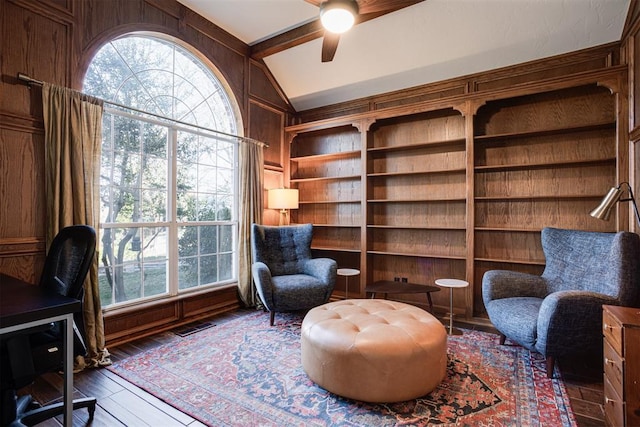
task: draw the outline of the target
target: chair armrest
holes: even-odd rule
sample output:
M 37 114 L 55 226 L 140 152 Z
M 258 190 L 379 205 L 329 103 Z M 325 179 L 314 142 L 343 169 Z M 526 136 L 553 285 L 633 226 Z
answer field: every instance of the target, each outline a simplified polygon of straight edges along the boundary
M 252 274 L 253 280 L 262 303 L 270 310 L 274 307 L 273 298 L 273 289 L 272 276 L 270 271 L 266 264 L 261 262 L 256 262 L 252 264 Z
M 562 356 L 564 347 L 569 345 L 566 337 L 571 337 L 570 343 L 572 351 L 582 348 L 586 349 L 601 345 L 602 337 L 602 304 L 617 305 L 618 301 L 614 298 L 603 294 L 587 291 L 568 290 L 551 293 L 542 302 L 539 313 L 537 329 L 537 338 L 536 349 L 545 355 Z
M 328 258 L 313 258 L 315 259 L 310 259 L 305 262 L 303 268 L 303 273 L 314 277 L 321 281 L 333 289 L 335 285 L 337 273 L 337 263 L 335 260 Z
M 491 300 L 514 297 L 533 297 L 544 298 L 547 292 L 547 283 L 545 279 L 540 276 L 520 272 L 504 270 L 490 270 L 484 274 L 482 282 L 482 294 L 485 307 Z

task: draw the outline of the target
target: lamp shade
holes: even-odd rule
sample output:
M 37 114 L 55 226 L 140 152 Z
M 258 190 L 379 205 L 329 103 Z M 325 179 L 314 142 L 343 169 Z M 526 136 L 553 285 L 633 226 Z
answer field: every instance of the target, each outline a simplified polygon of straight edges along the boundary
M 320 17 L 323 27 L 330 32 L 338 34 L 343 33 L 350 29 L 355 22 L 355 18 L 359 10 L 357 2 L 354 0 L 326 0 L 320 6 Z
M 616 187 L 612 187 L 607 194 L 602 200 L 600 204 L 592 211 L 589 213 L 592 217 L 603 220 L 608 220 L 612 209 L 619 200 L 621 196 L 623 191 L 620 185 Z
M 272 189 L 268 191 L 268 198 L 267 203 L 269 209 L 298 209 L 299 193 L 297 189 Z

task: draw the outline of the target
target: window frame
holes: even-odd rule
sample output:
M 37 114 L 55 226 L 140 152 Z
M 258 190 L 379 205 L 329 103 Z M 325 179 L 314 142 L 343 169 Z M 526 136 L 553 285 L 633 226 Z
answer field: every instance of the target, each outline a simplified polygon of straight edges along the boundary
M 165 127 L 167 132 L 167 155 L 168 183 L 165 221 L 151 222 L 119 223 L 118 222 L 106 223 L 100 222 L 98 229 L 134 227 L 141 229 L 153 227 L 165 227 L 167 231 L 166 266 L 166 291 L 156 295 L 139 297 L 124 301 L 111 303 L 103 307 L 104 312 L 137 306 L 160 300 L 170 300 L 175 298 L 228 287 L 236 284 L 239 276 L 238 255 L 239 199 L 239 138 L 243 136 L 238 133 L 237 138 L 227 133 L 201 127 L 196 124 L 186 123 L 169 118 L 161 118 L 152 112 L 144 113 L 131 107 L 135 114 L 122 111 L 119 104 L 114 104 L 117 108 L 109 107 L 110 102 L 105 100 L 105 111 L 154 125 Z M 178 174 L 178 157 L 177 153 L 179 132 L 187 132 L 198 136 L 232 143 L 233 148 L 232 173 L 233 179 L 231 195 L 232 203 L 232 214 L 230 220 L 204 221 L 200 220 L 188 221 L 179 221 L 177 216 Z M 231 227 L 231 251 L 220 252 L 220 235 L 218 233 L 216 255 L 231 255 L 231 278 L 192 287 L 180 289 L 179 276 L 180 272 L 179 259 L 179 228 L 186 226 L 220 226 Z M 155 39 L 165 43 L 173 43 L 174 47 L 184 50 L 209 71 L 222 91 L 230 112 L 227 118 L 232 120 L 228 124 L 235 127 L 234 131 L 241 132 L 243 128 L 241 120 L 242 117 L 234 95 L 228 84 L 219 71 L 196 50 L 177 39 L 162 34 L 137 32 L 126 34 L 108 42 L 123 38 L 140 36 Z

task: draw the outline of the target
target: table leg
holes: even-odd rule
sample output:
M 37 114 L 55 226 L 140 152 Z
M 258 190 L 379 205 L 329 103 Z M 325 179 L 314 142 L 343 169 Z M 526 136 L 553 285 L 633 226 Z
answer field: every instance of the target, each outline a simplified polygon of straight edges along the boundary
M 73 340 L 73 315 L 70 314 L 66 316 L 65 327 L 63 335 L 65 343 L 63 351 L 64 363 L 64 385 L 63 389 L 64 401 L 64 426 L 73 426 L 73 361 L 74 357 Z
M 463 332 L 459 329 L 453 327 L 453 287 L 451 287 L 450 290 L 450 306 L 449 319 L 450 317 L 449 324 L 449 335 L 463 335 Z
M 348 282 L 348 276 L 345 276 L 345 299 L 348 299 L 348 287 L 349 289 Z
M 452 335 L 453 335 L 453 288 L 450 288 L 450 310 L 449 314 L 450 320 L 449 334 Z
M 429 306 L 429 310 L 432 315 L 433 313 L 433 306 L 432 299 L 429 291 L 426 293 L 427 297 Z

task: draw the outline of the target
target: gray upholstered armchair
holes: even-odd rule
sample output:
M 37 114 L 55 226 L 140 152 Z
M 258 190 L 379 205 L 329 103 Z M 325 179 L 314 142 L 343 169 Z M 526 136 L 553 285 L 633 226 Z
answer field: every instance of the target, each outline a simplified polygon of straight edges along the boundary
M 336 282 L 337 266 L 336 261 L 328 258 L 311 258 L 312 224 L 278 227 L 253 224 L 251 236 L 252 253 L 253 257 L 252 274 L 259 296 L 266 309 L 270 312 L 270 325 L 274 324 L 275 312 L 282 312 L 309 309 L 327 302 L 332 293 Z
M 638 305 L 639 285 L 640 236 L 630 232 L 604 233 L 546 228 L 542 232 L 542 246 L 547 261 L 543 274 L 539 276 L 510 271 L 496 270 L 486 272 L 483 278 L 482 289 L 483 300 L 490 320 L 501 334 L 500 344 L 504 344 L 505 337 L 530 350 L 538 352 L 546 358 L 547 377 L 552 378 L 556 358 L 571 354 L 602 351 L 602 304 L 633 306 Z

